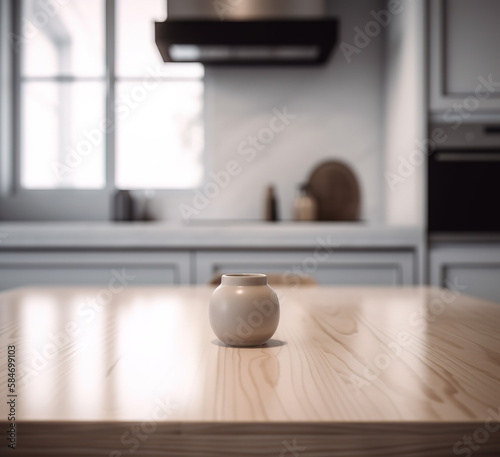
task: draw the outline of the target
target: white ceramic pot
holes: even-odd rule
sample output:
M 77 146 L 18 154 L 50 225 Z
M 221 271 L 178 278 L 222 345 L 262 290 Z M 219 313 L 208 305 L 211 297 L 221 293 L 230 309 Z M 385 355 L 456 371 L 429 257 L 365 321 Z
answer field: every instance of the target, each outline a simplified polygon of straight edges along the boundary
M 209 305 L 209 316 L 211 327 L 218 338 L 227 345 L 234 346 L 255 346 L 262 345 L 272 337 L 278 326 L 280 313 L 278 296 L 268 284 L 266 274 L 228 274 L 222 276 L 221 285 L 215 289 L 211 297 Z

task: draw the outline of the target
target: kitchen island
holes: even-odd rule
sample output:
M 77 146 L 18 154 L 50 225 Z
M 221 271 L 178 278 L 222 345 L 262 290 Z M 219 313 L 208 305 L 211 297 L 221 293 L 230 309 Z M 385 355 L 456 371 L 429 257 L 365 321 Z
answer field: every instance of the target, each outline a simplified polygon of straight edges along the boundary
M 0 293 L 0 344 L 3 370 L 5 374 L 8 348 L 15 348 L 15 424 L 16 456 L 111 456 L 140 455 L 205 456 L 298 455 L 318 457 L 349 455 L 412 456 L 488 455 L 500 454 L 500 305 L 466 296 L 461 289 L 413 288 L 355 288 L 313 287 L 276 289 L 281 301 L 281 322 L 275 335 L 266 345 L 256 348 L 230 348 L 220 343 L 210 328 L 207 315 L 208 299 L 213 289 L 206 287 L 127 287 L 117 282 L 106 288 L 24 288 Z M 2 400 L 0 414 L 3 430 L 7 430 L 8 404 Z M 1 391 L 7 393 L 7 376 L 1 376 Z

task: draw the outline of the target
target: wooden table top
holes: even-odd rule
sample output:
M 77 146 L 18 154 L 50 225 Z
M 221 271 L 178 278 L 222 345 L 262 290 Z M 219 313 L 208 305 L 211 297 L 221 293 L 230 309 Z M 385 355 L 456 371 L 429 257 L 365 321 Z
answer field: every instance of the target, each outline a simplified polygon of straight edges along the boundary
M 229 436 L 253 434 L 248 446 L 265 446 L 280 456 L 284 439 L 272 441 L 270 435 L 304 440 L 310 450 L 303 455 L 331 455 L 343 436 L 354 450 L 370 449 L 374 442 L 391 435 L 393 443 L 406 433 L 415 437 L 414 447 L 441 427 L 440 437 L 426 455 L 453 455 L 451 450 L 464 432 L 470 434 L 493 417 L 500 423 L 500 305 L 466 296 L 457 291 L 422 288 L 304 288 L 276 289 L 281 300 L 281 318 L 278 330 L 269 344 L 258 348 L 228 348 L 218 342 L 208 323 L 208 300 L 213 289 L 205 287 L 144 288 L 113 290 L 95 288 L 26 288 L 0 293 L 0 332 L 1 364 L 0 392 L 7 393 L 7 347 L 15 346 L 16 383 L 15 387 L 18 440 L 25 434 L 31 436 L 29 445 L 52 452 L 56 445 L 46 436 L 64 434 L 74 445 L 83 430 L 103 439 L 98 447 L 104 456 L 130 455 L 122 437 L 133 423 L 148 423 L 155 432 L 139 442 L 143 456 L 159 445 L 165 450 L 180 435 L 225 436 L 225 449 L 230 449 Z M 491 436 L 475 455 L 486 449 L 500 451 L 499 432 Z M 5 422 L 9 408 L 4 398 L 0 403 L 0 420 Z M 203 455 L 225 455 L 221 449 L 211 446 Z M 386 448 L 384 455 L 406 455 L 401 448 L 393 454 Z M 330 440 L 337 433 L 335 444 Z M 324 444 L 316 450 L 315 443 Z

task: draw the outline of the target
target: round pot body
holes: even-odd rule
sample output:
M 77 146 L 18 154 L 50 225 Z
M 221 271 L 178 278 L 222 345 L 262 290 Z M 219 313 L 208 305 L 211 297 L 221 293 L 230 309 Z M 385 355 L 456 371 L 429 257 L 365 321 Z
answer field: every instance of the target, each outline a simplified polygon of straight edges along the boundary
M 272 337 L 278 326 L 280 313 L 278 297 L 274 290 L 268 285 L 267 276 L 263 274 L 228 274 L 222 276 L 221 285 L 214 290 L 209 303 L 209 318 L 212 329 L 218 338 L 228 346 L 255 346 L 262 345 Z

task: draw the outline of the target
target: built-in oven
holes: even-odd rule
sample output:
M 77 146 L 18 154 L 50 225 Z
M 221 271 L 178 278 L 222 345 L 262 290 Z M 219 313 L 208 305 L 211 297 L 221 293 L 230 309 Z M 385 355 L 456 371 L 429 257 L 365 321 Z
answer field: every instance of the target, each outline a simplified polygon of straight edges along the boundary
M 430 145 L 428 158 L 428 228 L 430 232 L 500 232 L 500 125 L 484 124 L 430 124 L 429 129 L 429 136 L 440 140 Z

